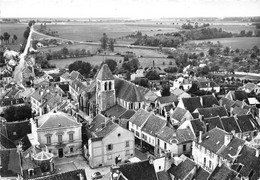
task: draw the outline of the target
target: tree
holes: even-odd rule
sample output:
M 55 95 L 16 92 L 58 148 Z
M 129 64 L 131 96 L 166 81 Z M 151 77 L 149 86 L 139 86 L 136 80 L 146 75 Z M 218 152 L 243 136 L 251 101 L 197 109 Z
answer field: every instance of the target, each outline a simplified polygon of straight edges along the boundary
M 204 57 L 204 52 L 200 52 L 199 56 L 200 54 L 200 57 Z
M 105 62 L 102 63 L 101 66 L 104 64 L 107 64 L 109 67 L 112 73 L 113 72 L 114 72 L 117 66 L 117 62 L 115 60 L 111 59 L 106 59 Z
M 208 52 L 210 56 L 213 56 L 215 54 L 215 50 L 211 48 L 210 48 Z
M 251 37 L 253 34 L 253 32 L 252 31 L 248 31 L 246 34 L 247 37 Z
M 170 90 L 170 86 L 168 85 L 163 85 L 161 93 L 162 96 L 170 96 L 171 95 Z
M 108 49 L 107 48 L 108 41 L 108 37 L 107 37 L 106 33 L 103 33 L 103 36 L 100 40 L 101 44 L 101 48 L 104 50 Z
M 61 54 L 66 57 L 68 54 L 69 56 L 69 50 L 65 47 L 61 49 Z
M 239 62 L 240 58 L 239 60 L 239 57 L 234 57 L 232 61 L 235 62 L 233 63 Z
M 253 53 L 250 55 L 251 59 L 254 59 L 258 56 L 254 53 Z
M 109 50 L 113 52 L 114 51 L 114 47 L 115 39 L 109 39 L 109 45 L 108 43 L 109 49 Z
M 8 123 L 9 122 L 16 121 L 20 121 L 31 118 L 32 116 L 32 110 L 30 106 L 26 105 L 22 106 L 11 106 L 6 109 L 4 113 L 4 116 Z
M 168 67 L 164 69 L 165 72 L 170 73 L 174 73 L 178 72 L 178 68 L 176 67 Z
M 90 73 L 92 68 L 90 63 L 81 61 L 76 61 L 74 62 L 68 66 L 69 71 L 72 72 L 74 69 L 74 71 L 78 71 L 80 73 L 85 77 L 87 78 Z
M 130 60 L 132 61 L 127 61 L 122 64 L 122 68 L 125 70 L 129 71 L 130 72 L 136 72 L 136 71 L 139 67 L 140 65 L 139 60 L 134 58 L 135 59 Z
M 223 52 L 225 55 L 229 55 L 230 49 L 231 48 L 227 47 L 223 50 Z
M 234 51 L 237 53 L 241 52 L 240 51 L 238 48 Z
M 142 78 L 135 81 L 137 82 L 134 82 L 140 86 L 146 87 L 149 88 L 149 84 L 148 79 L 144 78 Z
M 244 31 L 243 29 L 240 33 L 240 37 L 241 35 L 242 37 L 246 35 L 245 29 Z
M 10 36 L 8 32 L 6 32 L 3 34 L 3 38 L 6 44 L 9 44 L 9 40 Z
M 159 75 L 156 71 L 149 71 L 146 75 L 145 77 L 149 80 L 160 80 L 160 76 Z

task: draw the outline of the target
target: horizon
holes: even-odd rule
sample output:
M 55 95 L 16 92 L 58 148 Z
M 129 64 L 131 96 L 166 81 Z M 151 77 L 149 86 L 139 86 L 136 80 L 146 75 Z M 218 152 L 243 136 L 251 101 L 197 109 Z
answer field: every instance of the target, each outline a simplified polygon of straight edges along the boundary
M 211 18 L 244 17 L 255 17 L 260 16 L 260 0 L 130 0 L 64 0 L 1 0 L 0 3 L 1 18 L 41 18 L 56 19 L 60 18 L 69 19 L 77 18 L 82 19 L 106 19 L 104 18 L 113 19 L 158 19 L 191 18 Z

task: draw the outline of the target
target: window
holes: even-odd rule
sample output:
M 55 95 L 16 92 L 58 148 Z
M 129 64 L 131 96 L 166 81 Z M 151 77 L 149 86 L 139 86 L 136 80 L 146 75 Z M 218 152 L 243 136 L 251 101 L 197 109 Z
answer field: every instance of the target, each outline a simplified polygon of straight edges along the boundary
M 212 163 L 209 159 L 209 167 L 211 170 Z
M 238 174 L 242 168 L 242 165 L 240 164 L 237 169 Z
M 187 144 L 183 145 L 183 152 L 186 152 L 187 150 L 186 145 Z
M 70 147 L 70 153 L 73 153 L 74 151 L 73 147 Z
M 107 160 L 112 160 L 112 155 L 107 155 Z
M 131 130 L 131 132 L 135 133 L 135 131 L 132 127 Z
M 47 144 L 51 144 L 51 136 L 47 136 L 46 139 L 47 137 Z
M 16 135 L 16 132 L 13 132 L 13 135 Z
M 140 137 L 140 135 L 138 131 L 136 131 L 136 136 L 139 137 Z
M 112 90 L 112 82 L 109 82 L 109 90 Z
M 130 154 L 129 150 L 126 150 L 125 153 L 126 156 L 130 155 Z
M 51 151 L 53 150 L 49 149 L 49 153 L 53 152 Z
M 255 171 L 251 170 L 248 176 L 249 178 L 250 180 L 254 174 L 254 172 Z
M 126 146 L 124 147 L 129 147 L 129 141 L 126 141 Z
M 158 138 L 157 143 L 158 147 L 160 144 L 160 140 Z
M 73 134 L 69 134 L 69 141 L 73 141 Z
M 145 140 L 147 140 L 147 136 L 143 134 L 142 133 L 142 138 Z
M 206 158 L 204 156 L 204 166 L 206 166 Z
M 164 148 L 166 151 L 167 147 L 167 144 L 165 142 L 164 144 Z
M 106 92 L 107 88 L 107 82 L 105 82 L 104 85 L 104 89 Z
M 111 151 L 113 149 L 113 145 L 112 144 L 108 144 L 107 147 L 107 151 Z
M 58 142 L 61 143 L 62 141 L 62 135 L 58 135 Z

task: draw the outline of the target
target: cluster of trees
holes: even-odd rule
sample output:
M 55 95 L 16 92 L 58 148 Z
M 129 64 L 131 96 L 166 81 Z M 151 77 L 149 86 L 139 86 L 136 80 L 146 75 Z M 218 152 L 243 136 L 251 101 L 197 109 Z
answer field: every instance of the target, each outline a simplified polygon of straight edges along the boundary
M 194 26 L 189 23 L 187 25 L 186 23 L 181 26 L 183 30 L 184 29 L 195 29 L 202 28 L 210 26 L 210 24 L 208 23 L 205 24 L 205 23 L 200 26 L 196 23 Z
M 76 61 L 74 62 L 68 66 L 69 72 L 70 72 L 74 71 L 72 70 L 80 72 L 85 78 L 89 77 L 89 75 L 92 70 L 92 65 L 90 63 L 82 61 Z
M 2 45 L 2 42 L 5 42 L 5 44 L 9 44 L 11 42 L 9 40 L 11 36 L 8 32 L 4 32 L 3 35 L 0 35 L 0 40 Z M 17 37 L 15 34 L 12 36 L 12 44 L 16 43 L 18 38 Z
M 231 37 L 234 35 L 230 32 L 227 32 L 222 30 L 222 28 L 216 29 L 218 28 L 203 28 L 201 29 L 193 29 L 189 31 L 186 31 L 185 30 L 184 35 L 187 40 L 202 40 L 206 39 L 221 38 L 226 38 Z
M 167 37 L 163 36 L 159 37 L 158 36 L 156 37 L 144 35 L 136 40 L 132 45 L 150 46 L 158 47 L 162 46 L 163 47 L 176 47 L 181 44 L 184 40 L 182 37 L 178 36 Z
M 69 49 L 65 47 L 63 48 L 62 49 L 58 51 L 54 51 L 46 53 L 46 56 L 47 60 L 59 59 L 74 58 L 82 57 L 91 56 L 91 54 L 89 50 L 87 52 L 86 49 Z
M 8 121 L 6 122 L 20 121 L 31 118 L 32 116 L 32 110 L 30 106 L 29 105 L 25 105 L 23 106 L 11 106 L 6 109 L 4 113 L 4 118 Z
M 36 54 L 35 57 L 35 63 L 40 65 L 42 69 L 54 68 L 56 67 L 55 65 L 51 65 L 47 59 L 47 55 L 45 54 Z
M 58 34 L 58 31 L 53 31 L 50 29 L 48 29 L 46 23 L 43 24 L 42 23 L 37 31 L 50 36 L 56 37 L 60 36 Z
M 109 37 L 105 34 L 107 33 L 103 33 L 103 35 L 101 39 L 100 38 L 101 45 L 101 49 L 105 51 L 106 50 L 108 49 L 109 50 L 113 52 L 114 50 L 114 45 L 116 42 L 116 40 L 111 38 L 107 38 Z
M 247 32 L 244 30 L 242 30 L 238 36 L 241 37 L 251 37 L 253 35 L 253 31 L 247 31 Z

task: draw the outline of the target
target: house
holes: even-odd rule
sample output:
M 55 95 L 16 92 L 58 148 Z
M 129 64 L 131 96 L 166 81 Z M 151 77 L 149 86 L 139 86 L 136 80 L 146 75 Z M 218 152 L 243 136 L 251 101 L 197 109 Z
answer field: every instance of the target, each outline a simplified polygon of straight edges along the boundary
M 231 168 L 242 176 L 242 177 L 254 180 L 256 180 L 260 178 L 260 173 L 259 168 L 260 164 L 259 149 L 256 149 L 252 147 L 245 145 L 240 152 L 239 151 L 237 157 L 231 167 Z
M 195 137 L 198 137 L 200 133 L 200 132 L 204 132 L 202 133 L 206 132 L 206 128 L 204 123 L 201 119 L 197 118 L 198 119 L 187 120 L 182 123 L 179 127 L 178 129 L 184 129 L 189 128 L 191 130 Z
M 184 154 L 188 155 L 191 153 L 191 149 L 192 143 L 195 137 L 189 128 L 185 129 L 174 129 L 167 126 L 165 126 L 156 133 L 156 138 L 155 155 L 159 156 L 160 157 L 164 155 L 169 153 L 171 157 L 178 156 L 182 154 Z
M 213 117 L 217 116 L 222 117 L 226 117 L 228 116 L 227 109 L 226 111 L 225 107 L 217 106 L 217 107 L 201 108 L 197 108 L 194 112 L 194 113 L 198 113 L 199 115 L 204 117 L 205 118 Z
M 198 97 L 184 98 L 180 99 L 179 103 L 178 103 L 177 107 L 188 110 L 191 113 L 193 113 L 195 109 L 200 108 L 205 108 L 212 107 L 219 104 L 216 98 L 212 95 L 205 95 L 203 96 Z
M 144 69 L 137 69 L 135 73 L 133 74 L 131 74 L 130 80 L 133 81 L 137 78 L 143 78 L 144 76 Z
M 11 106 L 24 106 L 25 104 L 24 100 L 21 98 L 2 98 L 0 101 L 0 114 L 3 114 L 6 109 Z
M 236 100 L 243 101 L 243 100 L 247 101 L 248 96 L 246 92 L 241 90 L 238 90 L 234 91 L 229 91 L 224 97 L 231 100 L 236 101 Z
M 166 124 L 166 120 L 161 118 L 161 117 L 154 115 L 156 114 L 151 113 L 149 116 L 141 129 L 141 147 L 142 147 L 148 150 L 153 154 L 154 154 L 155 147 L 156 141 L 156 133 L 160 131 L 160 129 L 164 127 Z
M 145 160 L 143 161 L 132 163 L 127 163 L 116 166 L 112 166 L 110 172 L 111 175 L 110 179 L 113 180 L 121 179 L 124 180 L 138 180 L 136 179 L 143 180 L 159 180 L 154 166 L 153 161 L 149 160 Z
M 241 89 L 245 91 L 247 93 L 249 93 L 254 92 L 256 95 L 260 93 L 260 87 L 257 85 L 253 83 L 248 82 L 246 85 L 245 83 Z
M 171 117 L 170 115 L 173 124 L 179 124 L 179 125 L 183 123 L 184 121 L 193 119 L 192 115 L 191 114 L 188 110 L 180 108 L 181 107 L 176 107 L 172 114 L 171 113 Z
M 41 177 L 35 178 L 38 180 L 55 180 L 53 179 L 58 180 L 87 180 L 86 173 L 84 169 L 78 169 L 74 170 L 66 172 L 58 173 L 47 175 Z
M 185 180 L 192 179 L 196 172 L 196 163 L 194 161 L 187 157 L 183 155 L 179 156 L 181 157 L 175 157 L 175 161 L 174 162 L 171 166 L 171 168 L 167 171 L 171 176 L 172 179 L 177 180 Z
M 107 121 L 109 122 L 101 123 L 101 127 L 96 130 L 97 131 L 92 132 L 92 136 L 88 141 L 88 146 L 86 147 L 85 156 L 88 160 L 90 167 L 94 168 L 102 166 L 109 166 L 115 164 L 115 159 L 119 160 L 123 162 L 127 160 L 135 155 L 134 134 L 130 131 L 127 130 L 123 128 L 117 124 L 112 122 L 113 121 Z
M 233 170 L 229 167 L 224 164 L 220 166 L 217 166 L 214 170 L 210 175 L 208 178 L 208 180 L 228 180 L 232 179 L 233 180 L 237 180 L 242 179 L 238 176 L 239 174 L 235 171 Z
M 79 80 L 76 79 L 72 81 L 71 82 L 69 85 L 69 92 L 71 96 L 71 97 L 74 101 L 79 102 L 79 97 L 81 93 L 85 91 L 86 87 L 87 88 L 85 84 L 84 84 Z
M 188 80 L 190 79 L 186 79 L 183 77 L 179 77 L 179 78 L 174 80 L 173 83 L 173 89 L 179 88 L 179 89 L 183 88 L 184 91 L 188 91 L 191 87 L 192 85 L 192 81 Z
M 197 80 L 192 82 L 195 84 L 197 84 L 197 87 L 200 89 L 198 90 L 209 91 L 219 93 L 220 91 L 220 87 L 216 82 L 208 80 Z
M 166 117 L 167 114 L 166 113 L 167 110 L 163 109 L 167 106 L 172 105 L 173 108 L 175 108 L 178 102 L 177 96 L 172 95 L 168 96 L 158 97 L 155 103 L 155 108 L 157 108 L 157 110 L 159 113 L 160 114 L 165 117 Z
M 132 116 L 137 112 L 134 110 L 128 109 L 130 110 L 125 111 L 123 114 L 119 116 L 118 121 L 119 125 L 124 128 L 127 129 L 129 129 L 129 121 Z
M 224 162 L 228 164 L 232 164 L 234 161 L 233 157 L 235 158 L 237 154 L 241 149 L 245 143 L 245 141 L 236 137 L 231 133 L 228 133 L 223 130 L 216 127 L 202 135 L 202 132 L 200 133 L 199 138 L 195 141 L 193 143 L 192 156 L 194 157 L 194 161 L 203 167 L 210 172 L 212 172 L 219 164 Z
M 36 135 L 39 143 L 47 146 L 48 151 L 56 157 L 62 157 L 66 156 L 77 155 L 81 153 L 82 139 L 81 124 L 77 122 L 75 118 L 65 113 L 61 112 L 50 112 L 36 118 L 35 121 L 31 119 L 32 133 Z
M 24 137 L 31 133 L 31 125 L 29 120 L 25 120 L 23 121 L 6 122 L 5 121 L 4 126 L 5 130 L 7 134 L 7 137 L 13 141 L 19 140 Z
M 142 134 L 141 130 L 151 113 L 150 113 L 147 111 L 143 109 L 138 109 L 140 110 L 137 110 L 135 114 L 129 119 L 129 127 L 128 125 L 129 130 L 133 132 L 135 136 L 135 143 L 141 145 L 141 138 L 142 140 L 141 134 Z
M 171 86 L 170 90 L 171 94 L 175 95 L 175 97 L 176 95 L 179 101 L 181 98 L 189 98 L 192 96 L 184 91 L 184 90 L 177 88 L 173 89 Z

